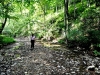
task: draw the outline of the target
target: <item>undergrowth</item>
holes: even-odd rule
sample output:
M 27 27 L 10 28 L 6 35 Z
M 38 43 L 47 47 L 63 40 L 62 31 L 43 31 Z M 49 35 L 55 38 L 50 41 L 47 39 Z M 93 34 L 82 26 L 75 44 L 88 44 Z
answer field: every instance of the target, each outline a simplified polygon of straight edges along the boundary
M 0 46 L 7 45 L 15 42 L 14 38 L 4 35 L 0 35 Z

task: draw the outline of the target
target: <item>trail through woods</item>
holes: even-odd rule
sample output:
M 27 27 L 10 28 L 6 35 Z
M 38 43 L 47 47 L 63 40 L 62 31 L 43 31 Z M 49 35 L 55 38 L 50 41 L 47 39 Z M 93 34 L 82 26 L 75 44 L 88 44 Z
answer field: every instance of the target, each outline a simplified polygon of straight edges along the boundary
M 35 49 L 31 51 L 30 48 L 30 43 L 29 39 L 25 39 L 21 38 L 23 39 L 17 39 L 17 42 L 11 45 L 5 46 L 4 48 L 0 50 L 0 75 L 91 75 L 93 74 L 89 74 L 91 73 L 86 71 L 86 67 L 92 64 L 92 63 L 97 64 L 100 66 L 100 58 L 98 57 L 94 57 L 90 56 L 87 54 L 83 54 L 83 52 L 78 53 L 76 52 L 77 53 L 72 52 L 72 51 L 60 46 L 53 46 L 49 44 L 51 46 L 45 47 L 40 41 L 36 41 L 35 45 Z M 95 73 L 97 74 L 95 75 L 100 75 L 100 73 Z M 98 71 L 100 72 L 100 70 Z

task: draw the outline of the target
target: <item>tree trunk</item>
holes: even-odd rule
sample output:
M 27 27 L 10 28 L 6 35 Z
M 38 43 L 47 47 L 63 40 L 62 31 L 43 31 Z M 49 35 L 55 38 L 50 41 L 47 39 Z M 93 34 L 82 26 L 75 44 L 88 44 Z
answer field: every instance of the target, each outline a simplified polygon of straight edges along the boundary
M 96 7 L 100 6 L 100 0 L 95 0 L 96 6 Z
M 89 8 L 90 6 L 90 0 L 88 0 L 87 5 Z
M 67 40 L 68 36 L 68 0 L 64 0 L 64 20 L 65 30 L 66 42 L 68 45 L 68 38 Z
M 66 34 L 66 30 L 68 29 L 68 0 L 64 0 L 64 22 L 65 28 L 65 32 Z
M 74 18 L 76 18 L 76 9 L 75 0 L 74 3 Z
M 44 4 L 43 15 L 44 13 L 44 23 L 45 25 L 45 20 L 46 8 Z
M 2 24 L 0 30 L 0 34 L 2 34 L 2 32 L 6 24 L 8 16 L 8 11 L 9 9 L 8 8 L 9 4 L 7 4 L 5 14 L 4 13 L 5 17 L 4 22 Z M 3 6 L 5 5 L 3 4 L 2 4 Z
M 7 16 L 2 24 L 1 28 L 0 29 L 0 34 L 1 34 L 5 26 L 7 21 Z
M 45 20 L 46 8 L 45 3 L 43 6 L 40 1 L 39 3 L 43 12 L 44 22 L 45 25 Z
M 58 6 L 56 4 L 56 14 L 58 11 Z
M 81 0 L 82 6 L 83 4 L 83 0 Z

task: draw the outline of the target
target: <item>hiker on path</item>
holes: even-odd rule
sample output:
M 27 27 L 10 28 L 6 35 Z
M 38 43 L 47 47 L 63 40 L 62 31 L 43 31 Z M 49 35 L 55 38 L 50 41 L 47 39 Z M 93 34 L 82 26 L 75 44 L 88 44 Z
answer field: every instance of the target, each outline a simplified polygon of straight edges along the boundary
M 31 36 L 31 49 L 34 49 L 35 39 L 35 35 L 33 33 Z

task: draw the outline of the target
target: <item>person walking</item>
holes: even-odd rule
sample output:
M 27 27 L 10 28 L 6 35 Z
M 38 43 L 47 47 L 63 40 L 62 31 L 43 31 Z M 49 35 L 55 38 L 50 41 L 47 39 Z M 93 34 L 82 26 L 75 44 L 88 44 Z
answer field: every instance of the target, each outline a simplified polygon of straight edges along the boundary
M 35 35 L 33 33 L 31 36 L 31 50 L 34 49 L 35 39 Z

